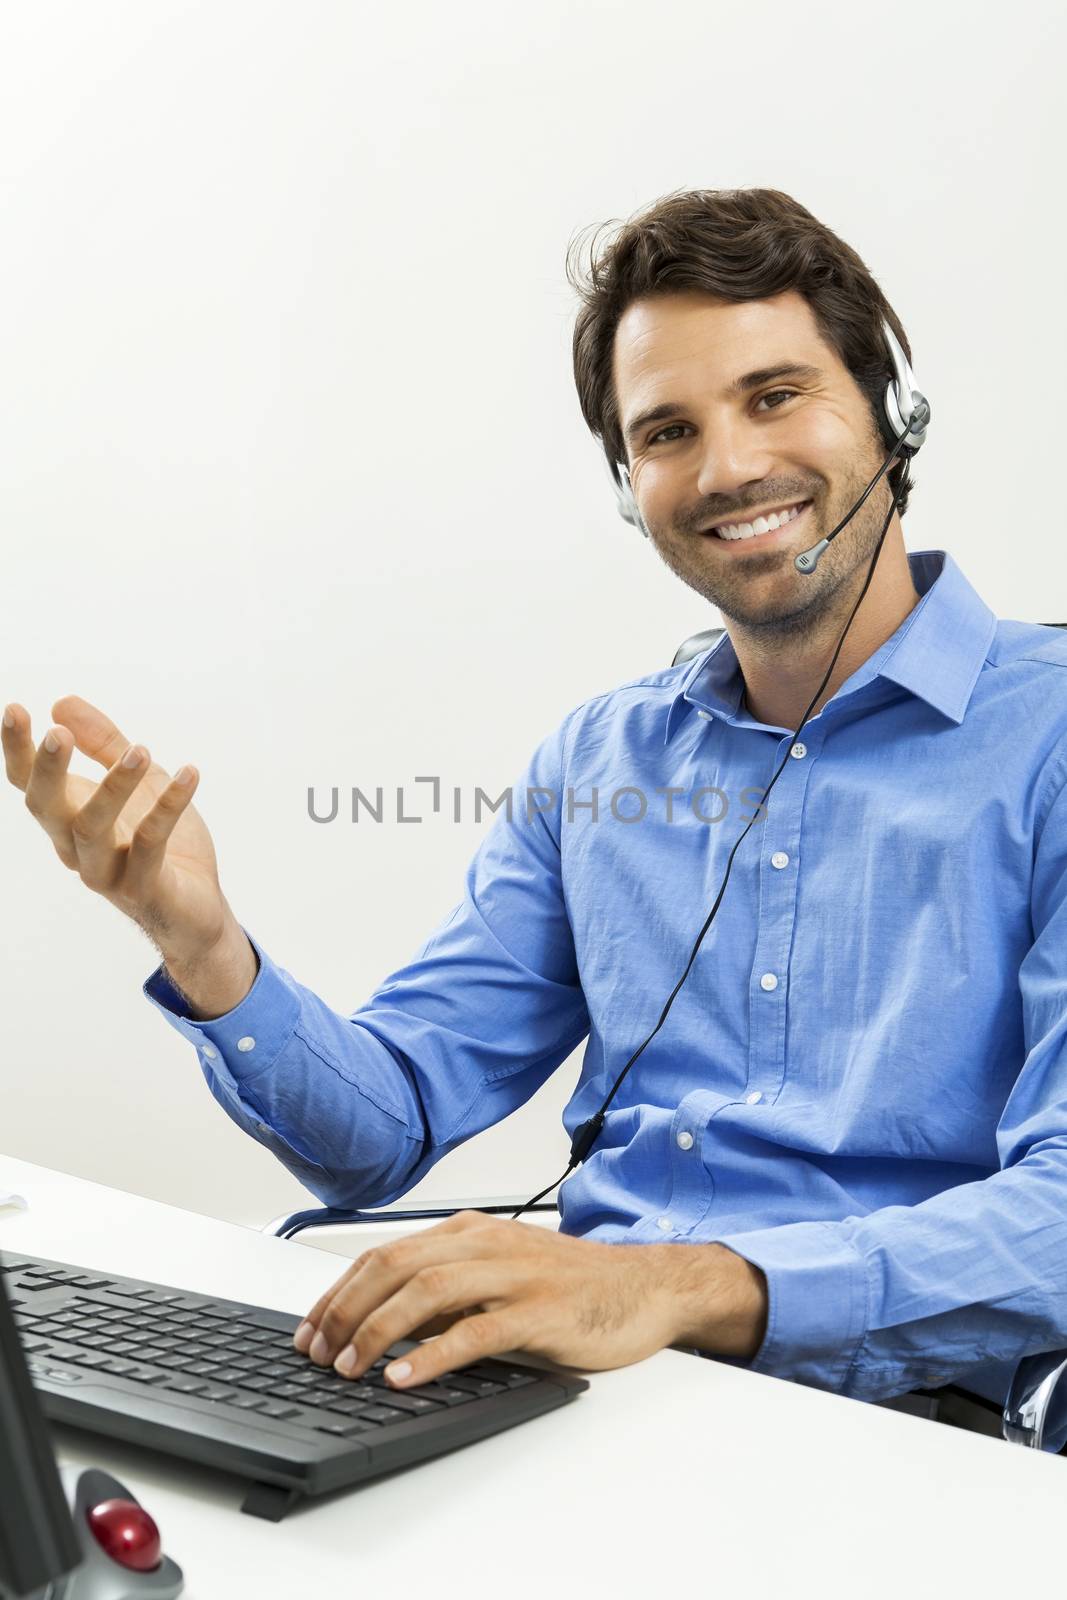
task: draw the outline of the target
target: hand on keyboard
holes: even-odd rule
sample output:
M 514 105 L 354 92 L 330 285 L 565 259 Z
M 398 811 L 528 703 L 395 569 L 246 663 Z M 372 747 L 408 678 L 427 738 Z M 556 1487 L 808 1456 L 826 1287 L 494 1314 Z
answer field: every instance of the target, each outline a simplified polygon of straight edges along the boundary
M 572 1367 L 593 1370 L 628 1365 L 688 1336 L 699 1326 L 703 1347 L 733 1354 L 760 1342 L 765 1302 L 753 1280 L 758 1270 L 721 1245 L 615 1245 L 577 1239 L 513 1220 L 462 1211 L 433 1228 L 365 1252 L 319 1300 L 294 1335 L 294 1345 L 321 1366 L 332 1363 L 345 1377 L 358 1378 L 399 1339 L 424 1337 L 436 1324 L 446 1331 L 385 1368 L 385 1378 L 398 1386 L 425 1383 L 453 1369 L 497 1353 L 526 1350 Z

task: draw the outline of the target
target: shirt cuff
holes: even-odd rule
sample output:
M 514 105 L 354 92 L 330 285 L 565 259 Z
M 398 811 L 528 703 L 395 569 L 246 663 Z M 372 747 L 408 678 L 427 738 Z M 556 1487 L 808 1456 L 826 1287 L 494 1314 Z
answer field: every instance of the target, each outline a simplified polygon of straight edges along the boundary
M 169 1023 L 198 1049 L 202 1071 L 212 1096 L 238 1126 L 266 1148 L 316 1197 L 335 1204 L 326 1192 L 332 1180 L 328 1170 L 304 1154 L 282 1131 L 268 1123 L 254 1099 L 243 1098 L 242 1089 L 273 1066 L 293 1035 L 300 1013 L 300 1001 L 290 974 L 278 967 L 244 928 L 260 962 L 258 974 L 247 996 L 231 1011 L 207 1022 L 191 1019 L 185 1000 L 167 976 L 164 963 L 153 971 L 143 985 L 143 993 Z
M 292 1036 L 301 1012 L 300 999 L 290 975 L 276 965 L 247 930 L 243 928 L 259 960 L 259 970 L 250 991 L 238 1005 L 217 1019 L 199 1020 L 192 1018 L 185 1000 L 172 983 L 162 962 L 143 984 L 143 994 L 178 1032 L 195 1045 L 215 1072 L 234 1084 L 247 1083 L 274 1065 Z
M 867 1282 L 863 1259 L 836 1222 L 799 1222 L 706 1240 L 724 1245 L 765 1273 L 768 1291 L 767 1327 L 762 1345 L 751 1361 L 740 1363 L 751 1370 L 839 1393 L 847 1393 L 846 1384 L 867 1330 Z

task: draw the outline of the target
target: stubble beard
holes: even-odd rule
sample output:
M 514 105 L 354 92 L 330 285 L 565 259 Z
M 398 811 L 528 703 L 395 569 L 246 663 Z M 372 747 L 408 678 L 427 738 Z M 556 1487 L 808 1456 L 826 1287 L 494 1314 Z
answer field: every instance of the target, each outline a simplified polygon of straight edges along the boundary
M 829 617 L 851 607 L 861 589 L 893 497 L 884 477 L 858 511 L 824 550 L 813 573 L 801 574 L 794 566 L 795 556 L 815 544 L 840 521 L 859 498 L 880 462 L 859 464 L 839 486 L 828 514 L 816 493 L 803 547 L 794 541 L 763 553 L 753 552 L 737 555 L 716 549 L 717 535 L 660 533 L 650 528 L 651 541 L 667 567 L 740 629 L 769 643 L 784 640 L 798 642 L 821 634 Z M 765 581 L 772 574 L 779 575 L 772 586 Z

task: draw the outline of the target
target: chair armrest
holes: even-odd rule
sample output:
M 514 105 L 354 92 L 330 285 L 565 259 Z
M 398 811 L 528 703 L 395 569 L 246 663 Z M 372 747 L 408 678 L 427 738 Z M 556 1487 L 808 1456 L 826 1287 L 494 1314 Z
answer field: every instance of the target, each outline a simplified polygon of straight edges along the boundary
M 461 1210 L 474 1210 L 488 1214 L 508 1216 L 523 1206 L 525 1196 L 485 1199 L 445 1201 L 434 1207 L 420 1209 L 398 1208 L 374 1210 L 347 1210 L 329 1207 L 321 1207 L 275 1217 L 259 1230 L 266 1234 L 288 1239 L 307 1229 L 340 1226 L 375 1224 L 398 1225 L 444 1220 Z M 555 1201 L 545 1201 L 530 1207 L 527 1213 L 551 1214 L 558 1221 L 558 1209 Z M 532 1219 L 543 1225 L 550 1225 L 543 1214 Z M 414 1227 L 403 1231 L 417 1231 Z
M 1003 1413 L 1003 1435 L 1011 1442 L 1038 1449 L 1057 1451 L 1067 1442 L 1067 1348 L 1050 1352 L 1041 1352 L 1023 1359 L 1016 1368 Z

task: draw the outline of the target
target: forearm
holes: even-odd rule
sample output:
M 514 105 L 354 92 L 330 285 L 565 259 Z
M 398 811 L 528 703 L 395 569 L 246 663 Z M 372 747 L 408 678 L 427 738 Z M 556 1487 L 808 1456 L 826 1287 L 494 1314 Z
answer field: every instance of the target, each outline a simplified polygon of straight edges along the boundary
M 213 949 L 198 961 L 173 960 L 164 954 L 164 963 L 168 977 L 186 1001 L 193 1021 L 215 1020 L 236 1008 L 250 992 L 259 971 L 258 958 L 242 927 L 235 921 Z
M 670 1252 L 670 1263 L 677 1282 L 678 1330 L 674 1344 L 715 1354 L 750 1360 L 756 1356 L 765 1338 L 768 1304 L 767 1279 L 762 1271 L 722 1244 L 672 1245 L 657 1247 Z

